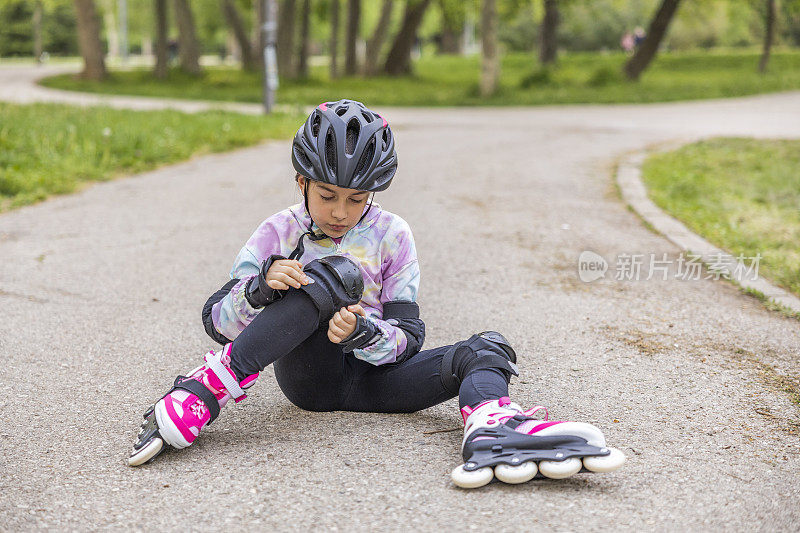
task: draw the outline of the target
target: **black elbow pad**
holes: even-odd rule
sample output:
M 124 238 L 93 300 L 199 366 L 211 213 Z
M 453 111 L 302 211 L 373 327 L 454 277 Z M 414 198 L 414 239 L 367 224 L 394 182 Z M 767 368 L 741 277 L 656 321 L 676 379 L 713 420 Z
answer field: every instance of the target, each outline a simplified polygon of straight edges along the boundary
M 202 318 L 206 333 L 215 341 L 222 345 L 233 342 L 217 331 L 213 323 L 212 314 L 213 305 L 222 300 L 239 281 L 239 279 L 232 279 L 221 288 L 209 297 L 202 310 Z
M 419 307 L 416 302 L 404 301 L 393 301 L 384 303 L 383 310 L 383 318 L 386 322 L 403 330 L 405 334 L 407 343 L 405 351 L 397 356 L 397 362 L 401 362 L 411 357 L 419 352 L 422 348 L 425 337 L 425 324 L 419 317 Z

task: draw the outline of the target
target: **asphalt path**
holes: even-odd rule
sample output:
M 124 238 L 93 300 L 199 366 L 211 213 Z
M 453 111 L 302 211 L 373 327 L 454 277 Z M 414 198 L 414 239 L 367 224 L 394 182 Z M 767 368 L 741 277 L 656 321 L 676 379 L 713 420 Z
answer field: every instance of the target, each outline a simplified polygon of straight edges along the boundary
M 660 144 L 716 135 L 800 138 L 800 92 L 723 100 L 666 104 L 483 109 L 381 109 L 397 136 L 400 170 L 391 188 L 377 197 L 384 207 L 404 217 L 414 230 L 423 277 L 419 301 L 428 331 L 426 347 L 448 344 L 488 328 L 503 332 L 517 348 L 521 376 L 511 382 L 511 398 L 524 405 L 548 404 L 553 418 L 594 422 L 629 461 L 613 474 L 582 474 L 563 481 L 537 480 L 518 486 L 496 483 L 470 492 L 453 487 L 448 472 L 460 463 L 461 423 L 455 399 L 415 414 L 310 413 L 285 400 L 268 367 L 247 400 L 227 409 L 190 449 L 161 455 L 153 464 L 133 470 L 125 462 L 144 408 L 214 345 L 204 333 L 199 313 L 206 297 L 223 283 L 237 251 L 262 219 L 301 199 L 293 189 L 288 142 L 271 142 L 225 154 L 212 155 L 107 183 L 0 215 L 0 377 L 5 388 L 0 403 L 0 529 L 99 529 L 458 530 L 796 530 L 800 517 L 800 408 L 788 391 L 800 372 L 800 322 L 770 311 L 726 281 L 674 279 L 679 248 L 646 227 L 619 198 L 612 179 L 614 164 L 624 154 Z M 673 263 L 667 279 L 616 280 L 620 254 L 664 255 Z M 577 277 L 578 256 L 587 249 L 603 256 L 610 264 L 606 277 L 586 284 Z M 0 69 L 0 84 L 9 79 L 33 78 L 30 69 Z M 114 99 L 118 107 L 137 99 Z

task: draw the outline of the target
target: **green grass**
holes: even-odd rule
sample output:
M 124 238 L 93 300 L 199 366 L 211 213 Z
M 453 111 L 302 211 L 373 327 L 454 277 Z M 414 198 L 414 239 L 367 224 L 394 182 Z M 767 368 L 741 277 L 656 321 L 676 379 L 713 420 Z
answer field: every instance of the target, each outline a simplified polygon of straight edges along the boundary
M 325 67 L 312 68 L 311 77 L 304 81 L 283 80 L 276 100 L 283 104 L 312 105 L 345 97 L 361 100 L 369 105 L 427 106 L 462 105 L 540 105 L 544 104 L 654 102 L 736 96 L 800 88 L 800 51 L 776 50 L 771 57 L 768 74 L 759 75 L 756 70 L 759 54 L 755 51 L 708 51 L 687 53 L 661 54 L 639 82 L 628 82 L 621 77 L 621 69 L 627 57 L 620 53 L 576 53 L 563 55 L 557 67 L 543 70 L 538 67 L 532 54 L 510 54 L 503 57 L 501 88 L 494 97 L 483 99 L 478 95 L 479 57 L 426 56 L 415 63 L 415 75 L 398 78 L 369 78 L 353 77 L 330 81 Z M 98 83 L 78 80 L 70 75 L 48 78 L 41 83 L 50 87 L 80 91 L 196 99 L 253 102 L 261 102 L 261 82 L 259 74 L 242 72 L 235 68 L 216 67 L 207 69 L 199 80 L 173 70 L 166 81 L 153 80 L 149 70 L 115 71 L 106 82 Z
M 277 113 L 268 118 L 220 112 L 208 112 L 194 115 L 171 111 L 138 112 L 105 108 L 85 108 L 51 104 L 13 105 L 0 103 L 0 211 L 42 200 L 50 195 L 73 192 L 87 182 L 107 180 L 124 173 L 133 173 L 151 169 L 162 164 L 183 160 L 198 154 L 222 151 L 255 143 L 266 138 L 289 138 L 304 117 Z
M 763 255 L 758 272 L 796 295 L 800 294 L 800 141 L 721 138 L 690 144 L 672 152 L 650 156 L 643 166 L 643 178 L 652 199 L 657 205 L 685 223 L 689 228 L 735 256 L 742 254 L 747 257 Z

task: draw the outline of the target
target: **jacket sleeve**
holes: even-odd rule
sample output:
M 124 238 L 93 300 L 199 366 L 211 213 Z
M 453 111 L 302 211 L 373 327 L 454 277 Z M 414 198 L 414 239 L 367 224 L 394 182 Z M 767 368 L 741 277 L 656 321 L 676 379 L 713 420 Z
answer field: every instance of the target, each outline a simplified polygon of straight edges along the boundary
M 265 258 L 281 252 L 281 240 L 272 217 L 260 225 L 237 255 L 230 273 L 231 280 L 209 298 L 203 310 L 203 321 L 207 333 L 216 341 L 224 344 L 235 339 L 263 308 L 254 308 L 246 298 L 246 290 L 248 282 L 259 274 L 260 267 Z
M 383 316 L 371 315 L 367 318 L 376 327 L 378 334 L 371 343 L 360 349 L 353 349 L 354 356 L 376 365 L 402 362 L 419 352 L 424 341 L 425 331 L 424 323 L 419 317 L 419 308 L 416 302 L 419 286 L 420 274 L 413 237 L 407 224 L 401 219 L 400 229 L 394 237 L 387 240 L 387 259 L 382 266 L 383 279 L 381 293 Z

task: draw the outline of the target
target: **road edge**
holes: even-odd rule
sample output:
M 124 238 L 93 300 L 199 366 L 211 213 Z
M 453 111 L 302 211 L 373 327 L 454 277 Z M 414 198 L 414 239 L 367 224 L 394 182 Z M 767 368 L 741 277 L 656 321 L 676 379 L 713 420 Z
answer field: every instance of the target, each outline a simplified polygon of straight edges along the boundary
M 615 180 L 623 200 L 643 221 L 684 251 L 702 256 L 702 263 L 710 265 L 709 258 L 728 253 L 690 230 L 681 222 L 665 212 L 650 199 L 641 177 L 641 167 L 649 155 L 673 150 L 697 140 L 692 139 L 666 143 L 624 155 L 619 161 L 615 171 Z M 731 275 L 730 268 L 715 263 L 715 270 L 724 271 L 729 277 L 729 281 L 739 286 L 743 291 L 764 301 L 767 305 L 787 310 L 789 314 L 800 315 L 800 298 L 773 284 L 760 276 L 755 279 L 747 279 L 735 280 Z

